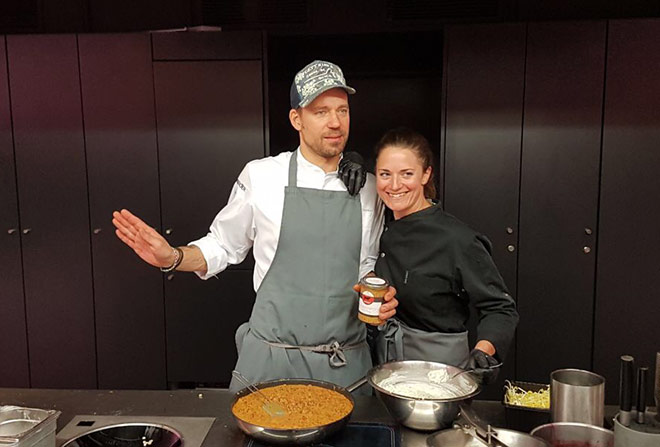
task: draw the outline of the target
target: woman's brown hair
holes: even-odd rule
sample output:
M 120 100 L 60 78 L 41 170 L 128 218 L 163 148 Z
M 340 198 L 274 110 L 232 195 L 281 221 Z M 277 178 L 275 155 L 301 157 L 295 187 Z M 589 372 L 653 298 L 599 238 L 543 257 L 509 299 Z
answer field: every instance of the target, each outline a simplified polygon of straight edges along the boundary
M 426 198 L 432 199 L 436 199 L 436 191 L 434 179 L 433 158 L 433 153 L 427 139 L 419 133 L 409 128 L 403 127 L 399 127 L 387 131 L 381 138 L 375 148 L 375 153 L 376 163 L 381 151 L 387 147 L 397 147 L 411 150 L 421 162 L 423 170 L 424 171 L 431 166 L 431 174 L 428 181 L 424 186 L 424 193 Z

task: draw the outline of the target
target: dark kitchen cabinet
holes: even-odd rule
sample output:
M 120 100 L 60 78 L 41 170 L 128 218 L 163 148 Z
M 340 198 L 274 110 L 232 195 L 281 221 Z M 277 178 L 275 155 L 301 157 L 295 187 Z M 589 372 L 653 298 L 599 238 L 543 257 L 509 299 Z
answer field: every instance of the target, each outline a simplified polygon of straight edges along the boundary
M 165 323 L 162 273 L 142 261 L 115 236 L 111 220 L 113 211 L 127 208 L 156 228 L 160 228 L 160 207 L 158 161 L 151 47 L 150 35 L 146 33 L 128 34 L 86 34 L 78 36 L 89 193 L 95 308 L 96 341 L 99 389 L 162 389 L 166 387 Z
M 445 180 L 444 206 L 447 211 L 488 236 L 493 245 L 493 257 L 512 294 L 516 296 L 516 274 L 517 252 L 508 248 L 517 244 L 518 201 L 524 72 L 525 40 L 526 24 L 490 25 L 452 28 L 446 35 L 446 56 L 445 79 L 447 91 L 445 109 L 445 151 L 443 167 Z
M 29 387 L 28 353 L 22 265 L 18 208 L 16 189 L 15 165 L 8 84 L 5 45 L 5 37 L 0 35 L 0 264 L 2 271 L 0 278 L 0 335 L 0 358 L 3 366 L 0 370 L 0 387 Z
M 567 367 L 590 369 L 593 340 L 593 320 L 601 130 L 606 34 L 605 21 L 566 23 L 530 23 L 528 29 L 520 192 L 520 224 L 518 266 L 518 308 L 521 316 L 517 337 L 517 374 L 520 379 L 548 383 L 551 370 Z
M 75 35 L 43 35 L 21 36 L 7 36 L 8 66 L 15 151 L 21 232 L 31 387 L 96 388 L 96 350 L 95 343 L 88 200 L 77 42 Z
M 612 403 L 617 402 L 618 391 L 619 357 L 624 354 L 634 355 L 637 366 L 649 366 L 653 373 L 655 353 L 660 350 L 660 307 L 657 302 L 660 288 L 660 208 L 658 202 L 660 187 L 660 151 L 658 145 L 660 138 L 660 83 L 660 59 L 656 56 L 660 51 L 660 20 L 621 20 L 610 22 L 608 39 L 607 72 L 603 134 L 601 196 L 599 218 L 598 258 L 595 317 L 594 370 L 604 375 L 607 381 L 606 400 Z M 650 390 L 646 402 L 653 402 Z
M 213 218 L 226 203 L 231 189 L 243 166 L 249 161 L 264 156 L 264 115 L 261 60 L 228 61 L 224 60 L 166 60 L 166 54 L 159 53 L 162 60 L 154 62 L 163 228 L 171 243 L 181 245 L 205 235 Z M 190 274 L 167 274 L 165 289 L 168 377 L 169 382 L 199 382 L 228 383 L 236 358 L 233 334 L 240 323 L 247 321 L 253 301 L 252 274 L 248 267 L 222 272 L 217 279 L 202 281 Z M 154 48 L 158 47 L 163 35 L 154 35 Z
M 517 302 L 520 317 L 515 346 L 515 375 L 516 379 L 548 383 L 550 371 L 563 367 L 591 368 L 600 158 L 600 139 L 604 83 L 606 26 L 604 22 L 505 24 L 454 27 L 447 32 L 445 78 L 445 208 L 489 237 L 493 243 L 493 256 Z M 503 374 L 511 376 L 511 368 Z
M 516 297 L 516 280 L 518 224 L 518 203 L 525 47 L 526 24 L 490 25 L 450 28 L 445 35 L 445 62 L 444 161 L 441 166 L 444 171 L 444 206 L 447 211 L 488 236 L 493 245 L 493 257 L 512 295 Z M 500 383 L 487 388 L 484 395 L 497 400 L 501 395 L 501 386 L 504 379 L 514 377 L 515 347 L 512 343 L 500 376 Z M 473 343 L 477 320 L 475 310 L 471 309 L 470 329 Z
M 205 282 L 186 274 L 178 274 L 168 282 L 166 289 L 168 350 L 168 379 L 172 385 L 191 383 L 227 387 L 231 376 L 231 371 L 235 365 L 237 358 L 234 334 L 238 326 L 249 319 L 254 300 L 254 292 L 252 280 L 252 272 L 248 270 L 228 270 Z

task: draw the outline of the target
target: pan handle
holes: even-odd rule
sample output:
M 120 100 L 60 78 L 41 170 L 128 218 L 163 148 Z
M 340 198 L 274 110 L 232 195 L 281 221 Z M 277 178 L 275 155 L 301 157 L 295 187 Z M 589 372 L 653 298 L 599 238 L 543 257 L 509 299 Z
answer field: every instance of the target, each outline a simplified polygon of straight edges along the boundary
M 350 393 L 351 393 L 362 386 L 367 383 L 368 380 L 366 374 L 365 376 L 361 378 L 352 384 L 346 387 L 345 389 Z

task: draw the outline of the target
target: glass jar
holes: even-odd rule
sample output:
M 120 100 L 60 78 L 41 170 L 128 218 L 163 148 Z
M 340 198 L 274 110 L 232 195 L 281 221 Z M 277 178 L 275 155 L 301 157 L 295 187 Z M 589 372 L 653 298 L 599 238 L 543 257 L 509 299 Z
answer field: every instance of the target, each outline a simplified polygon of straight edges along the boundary
M 389 285 L 385 279 L 374 276 L 366 276 L 360 282 L 360 297 L 358 309 L 358 319 L 366 323 L 374 325 L 380 325 L 384 323 L 378 316 L 386 293 Z

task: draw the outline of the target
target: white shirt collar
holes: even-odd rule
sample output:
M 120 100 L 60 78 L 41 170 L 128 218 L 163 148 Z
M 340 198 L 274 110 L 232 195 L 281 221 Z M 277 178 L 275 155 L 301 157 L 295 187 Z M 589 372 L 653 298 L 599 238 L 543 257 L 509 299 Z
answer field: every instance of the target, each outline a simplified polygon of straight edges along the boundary
M 298 165 L 303 167 L 305 169 L 310 169 L 319 171 L 325 175 L 329 175 L 331 174 L 336 175 L 338 171 L 337 169 L 326 173 L 323 169 L 309 161 L 304 157 L 301 150 L 299 145 L 295 153 L 297 154 L 297 161 Z M 340 157 L 340 162 L 343 157 L 343 151 Z

